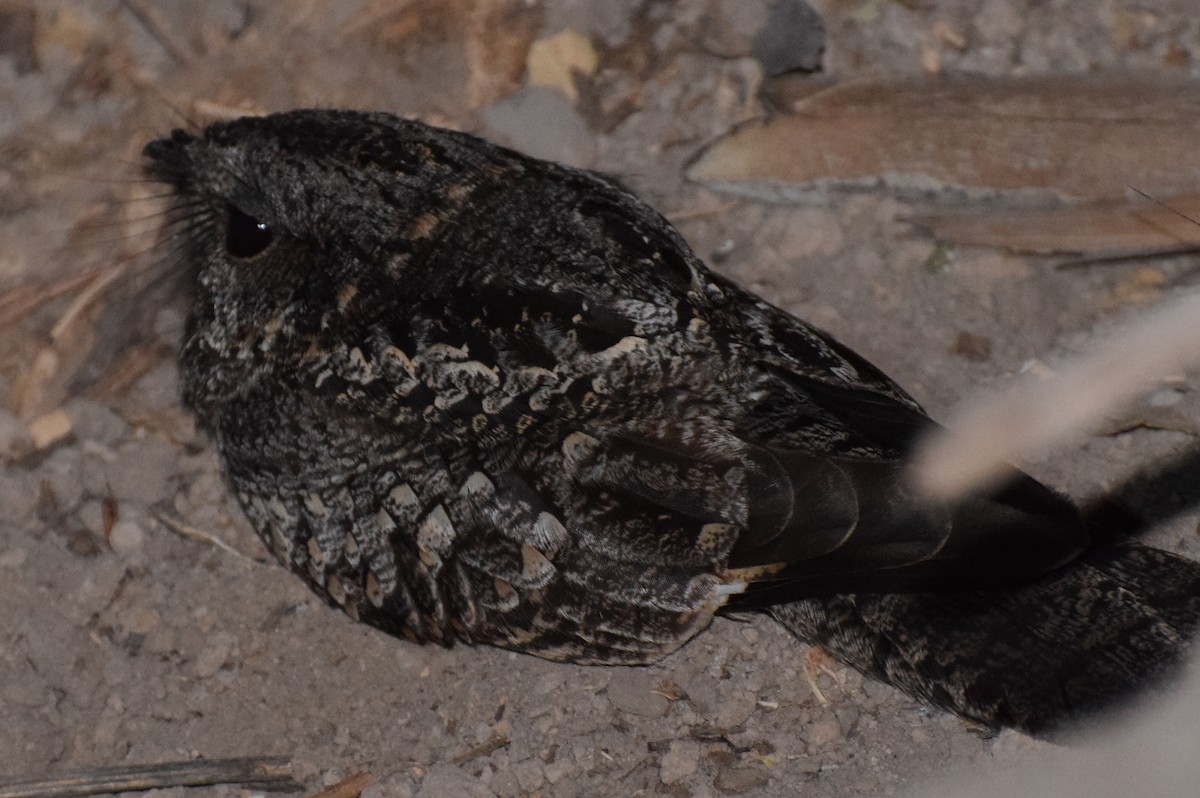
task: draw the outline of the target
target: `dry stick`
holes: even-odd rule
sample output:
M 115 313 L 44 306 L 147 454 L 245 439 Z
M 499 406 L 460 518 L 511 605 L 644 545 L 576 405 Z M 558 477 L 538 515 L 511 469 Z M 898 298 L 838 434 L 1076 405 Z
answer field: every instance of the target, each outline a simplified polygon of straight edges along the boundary
M 254 757 L 222 760 L 203 760 L 145 765 L 98 768 L 63 774 L 52 778 L 20 780 L 0 779 L 0 798 L 59 798 L 162 788 L 232 784 L 240 784 L 268 790 L 297 790 L 301 787 L 292 778 L 288 759 L 283 757 Z
M 369 772 L 362 772 L 336 783 L 325 789 L 314 794 L 308 798 L 357 798 L 364 790 L 377 782 L 378 778 Z
M 155 516 L 162 524 L 183 537 L 201 542 L 226 552 L 246 561 L 253 563 L 257 562 L 254 558 L 241 552 L 225 542 L 215 535 L 172 518 L 164 513 L 160 513 Z
M 123 276 L 128 267 L 130 259 L 126 258 L 105 268 L 91 280 L 73 300 L 52 328 L 50 334 L 52 340 L 57 342 L 64 333 L 90 303 L 98 297 L 104 294 L 111 285 Z
M 1200 295 L 1192 295 L 1164 306 L 1148 317 L 1125 328 L 1095 352 L 1064 368 L 1056 378 L 1043 383 L 1028 383 L 1011 393 L 983 400 L 963 410 L 952 432 L 943 430 L 926 440 L 914 464 L 916 483 L 934 496 L 952 500 L 1005 474 L 1006 463 L 1017 462 L 1059 440 L 1075 434 L 1168 377 L 1200 364 Z
M 84 273 L 43 285 L 22 287 L 0 297 L 0 328 L 16 322 L 43 304 L 72 291 L 102 275 L 109 266 L 89 270 Z

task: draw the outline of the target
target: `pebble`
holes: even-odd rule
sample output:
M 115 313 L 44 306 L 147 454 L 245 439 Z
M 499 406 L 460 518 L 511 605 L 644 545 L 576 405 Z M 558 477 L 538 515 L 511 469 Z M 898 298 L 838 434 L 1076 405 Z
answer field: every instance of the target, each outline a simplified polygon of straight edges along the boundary
M 83 454 L 79 447 L 62 447 L 52 452 L 38 470 L 37 475 L 47 483 L 53 494 L 57 509 L 63 513 L 72 512 L 79 504 L 84 493 L 83 474 Z
M 760 29 L 754 40 L 753 54 L 760 61 L 767 76 L 776 76 L 795 71 L 815 71 L 820 69 L 825 46 L 825 27 L 820 15 L 802 0 L 775 0 L 770 6 L 766 22 Z
M 3 524 L 22 530 L 32 521 L 39 499 L 39 479 L 35 473 L 15 468 L 0 467 L 0 505 L 3 509 Z
M 199 678 L 207 678 L 211 677 L 230 660 L 233 653 L 236 641 L 230 633 L 219 632 L 210 636 L 206 645 L 192 662 L 192 672 Z
M 663 717 L 669 709 L 669 701 L 661 695 L 653 691 L 657 688 L 655 673 L 648 670 L 632 668 L 624 668 L 614 672 L 607 689 L 608 700 L 618 711 L 645 717 Z
M 572 769 L 570 764 L 566 761 L 561 759 L 557 759 L 544 767 L 544 774 L 547 781 L 552 784 L 557 784 L 565 777 L 570 774 Z
M 668 785 L 675 784 L 696 773 L 698 768 L 700 751 L 699 746 L 694 742 L 683 740 L 676 740 L 671 742 L 668 750 L 660 762 L 659 775 L 661 783 Z
M 170 482 L 177 470 L 178 450 L 168 442 L 156 438 L 127 445 L 120 450 L 118 457 L 106 465 L 104 471 L 109 492 L 120 502 L 128 502 L 142 506 L 151 505 L 171 495 Z
M 71 420 L 73 431 L 77 439 L 92 441 L 111 447 L 129 434 L 129 425 L 118 415 L 105 405 L 98 402 L 84 399 L 73 399 L 66 404 L 64 409 Z
M 722 793 L 729 795 L 739 795 L 764 786 L 768 783 L 769 777 L 765 770 L 758 766 L 732 764 L 720 767 L 713 785 Z
M 542 762 L 534 757 L 522 761 L 513 766 L 513 773 L 523 791 L 528 794 L 536 791 L 546 781 Z
M 542 87 L 525 87 L 514 94 L 482 110 L 482 118 L 489 136 L 502 143 L 533 156 L 588 169 L 594 164 L 597 154 L 595 136 L 569 100 L 560 91 Z
M 712 720 L 717 728 L 728 731 L 741 726 L 753 715 L 757 707 L 757 698 L 750 690 L 736 690 L 723 697 Z
M 70 418 L 63 410 L 57 409 L 38 417 L 29 423 L 28 428 L 29 436 L 35 449 L 44 449 L 66 438 L 72 431 Z
M 438 763 L 431 766 L 421 783 L 417 798 L 495 798 L 496 794 L 484 784 L 456 767 L 445 763 Z
M 814 746 L 823 746 L 841 738 L 842 734 L 841 727 L 836 718 L 829 717 L 810 723 L 805 736 Z
M 145 532 L 139 523 L 129 520 L 120 520 L 114 524 L 109 535 L 108 542 L 113 551 L 119 554 L 128 555 L 141 549 L 145 539 Z
M 140 404 L 150 409 L 165 410 L 178 407 L 179 399 L 179 380 L 178 367 L 173 360 L 168 359 L 161 363 L 141 378 L 131 392 L 137 396 Z

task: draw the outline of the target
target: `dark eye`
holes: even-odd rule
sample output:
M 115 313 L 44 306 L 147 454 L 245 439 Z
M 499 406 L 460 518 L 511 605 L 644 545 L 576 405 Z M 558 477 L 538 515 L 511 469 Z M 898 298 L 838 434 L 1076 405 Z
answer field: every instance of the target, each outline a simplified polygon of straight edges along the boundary
M 269 225 L 245 213 L 232 205 L 228 205 L 225 244 L 227 252 L 235 258 L 250 258 L 264 251 L 272 242 L 275 236 Z

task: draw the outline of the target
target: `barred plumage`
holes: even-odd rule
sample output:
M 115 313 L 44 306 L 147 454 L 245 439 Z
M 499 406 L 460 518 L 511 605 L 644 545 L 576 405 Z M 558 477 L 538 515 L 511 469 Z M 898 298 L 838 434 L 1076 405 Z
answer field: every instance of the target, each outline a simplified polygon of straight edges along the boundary
M 649 662 L 686 642 L 722 608 L 767 608 L 801 637 L 822 643 L 856 667 L 979 721 L 1041 730 L 1159 673 L 1180 655 L 1200 614 L 1200 567 L 1136 545 L 1084 558 L 1088 537 L 1071 503 L 1018 472 L 1003 488 L 952 507 L 930 504 L 908 487 L 903 464 L 914 438 L 932 425 L 917 403 L 877 369 L 821 332 L 707 270 L 665 220 L 609 178 L 525 157 L 473 137 L 378 113 L 297 111 L 212 125 L 197 137 L 181 132 L 146 146 L 149 172 L 175 187 L 186 264 L 194 273 L 196 294 L 181 355 L 184 398 L 221 451 L 227 477 L 252 524 L 283 562 L 351 616 L 418 641 L 487 643 L 579 663 Z M 1114 634 L 1098 634 L 1092 623 L 1119 606 L 1129 617 Z M 1003 618 L 1036 611 L 1046 616 L 1023 630 Z M 1138 658 L 1126 656 L 1133 638 L 1153 640 Z M 1098 678 L 1080 663 L 1093 657 L 1109 669 Z

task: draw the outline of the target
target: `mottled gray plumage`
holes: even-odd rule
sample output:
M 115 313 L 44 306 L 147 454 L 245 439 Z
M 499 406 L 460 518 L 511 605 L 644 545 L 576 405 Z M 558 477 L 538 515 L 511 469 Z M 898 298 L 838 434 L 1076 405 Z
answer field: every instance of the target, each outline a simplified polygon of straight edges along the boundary
M 642 663 L 670 652 L 704 627 L 720 608 L 766 608 L 800 637 L 822 644 L 852 665 L 967 717 L 1039 731 L 1160 673 L 1180 655 L 1200 612 L 1200 567 L 1137 545 L 1083 556 L 1088 538 L 1071 503 L 1016 471 L 1004 488 L 949 508 L 921 500 L 907 483 L 903 462 L 915 437 L 932 425 L 916 402 L 870 364 L 832 339 L 706 269 L 664 219 L 609 178 L 524 157 L 474 137 L 375 113 L 298 111 L 213 125 L 196 137 L 180 131 L 145 147 L 151 175 L 174 186 L 182 262 L 194 273 L 196 294 L 181 355 L 184 398 L 220 450 L 230 484 L 257 531 L 285 563 L 351 616 L 418 641 L 487 643 L 578 663 Z

